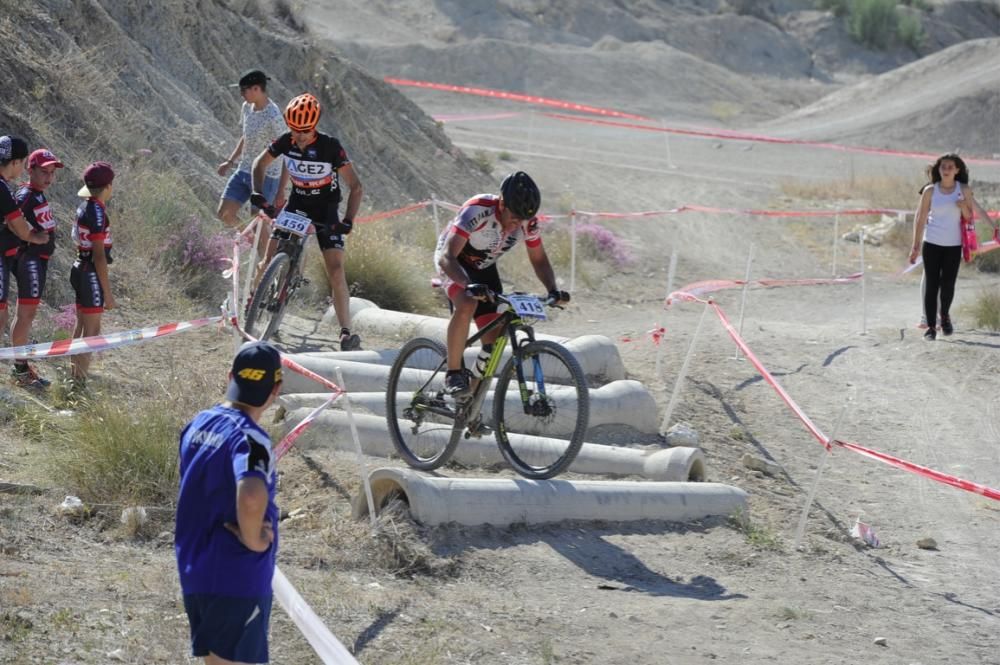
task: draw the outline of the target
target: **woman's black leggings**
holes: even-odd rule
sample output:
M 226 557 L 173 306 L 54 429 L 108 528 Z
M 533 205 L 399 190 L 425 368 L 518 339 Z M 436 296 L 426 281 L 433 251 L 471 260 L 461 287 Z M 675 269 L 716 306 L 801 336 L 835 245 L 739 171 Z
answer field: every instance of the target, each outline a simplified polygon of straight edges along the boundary
M 940 292 L 941 318 L 950 317 L 950 307 L 954 297 L 955 285 L 960 266 L 962 255 L 962 246 L 941 246 L 924 241 L 922 251 L 922 256 L 926 281 L 924 297 L 924 309 L 927 320 L 928 326 L 932 327 L 936 325 L 938 310 L 938 297 Z

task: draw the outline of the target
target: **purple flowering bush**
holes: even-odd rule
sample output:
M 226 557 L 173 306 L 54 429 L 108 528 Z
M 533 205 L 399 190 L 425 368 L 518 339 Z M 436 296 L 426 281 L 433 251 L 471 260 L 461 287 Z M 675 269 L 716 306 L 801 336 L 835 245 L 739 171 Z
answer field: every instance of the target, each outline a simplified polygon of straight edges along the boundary
M 65 337 L 59 339 L 64 339 L 70 337 L 74 331 L 77 320 L 75 304 L 68 304 L 62 306 L 59 312 L 51 317 L 52 323 L 58 333 L 65 333 Z
M 629 247 L 617 236 L 610 230 L 595 223 L 580 223 L 576 228 L 578 242 L 583 253 L 596 259 L 610 262 L 617 268 L 623 268 L 635 263 L 635 256 Z
M 178 272 L 185 280 L 183 284 L 185 292 L 196 297 L 213 295 L 225 285 L 220 273 L 229 266 L 233 240 L 231 234 L 210 231 L 198 216 L 192 214 L 177 230 L 168 236 L 162 259 L 164 265 L 167 269 Z

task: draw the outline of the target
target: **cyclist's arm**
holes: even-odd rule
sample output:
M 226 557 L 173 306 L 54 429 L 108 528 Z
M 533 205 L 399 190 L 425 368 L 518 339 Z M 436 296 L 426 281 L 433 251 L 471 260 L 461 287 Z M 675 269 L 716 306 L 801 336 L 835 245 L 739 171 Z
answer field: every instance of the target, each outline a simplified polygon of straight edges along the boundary
M 338 168 L 337 172 L 347 186 L 349 191 L 347 203 L 343 218 L 349 220 L 353 221 L 360 207 L 363 191 L 361 183 L 351 164 L 347 163 Z
M 282 208 L 287 201 L 285 193 L 288 191 L 288 187 L 290 180 L 290 174 L 287 167 L 287 163 L 282 159 L 282 166 L 278 189 L 273 202 L 276 208 Z
M 549 259 L 543 245 L 539 243 L 536 246 L 526 245 L 526 248 L 530 262 L 536 275 L 548 292 L 557 291 L 557 284 L 555 274 Z
M 456 233 L 452 232 L 447 241 L 447 244 L 438 261 L 438 266 L 444 274 L 455 283 L 464 287 L 469 283 L 469 277 L 457 258 L 465 246 L 468 242 L 468 238 L 462 236 Z
M 93 237 L 92 259 L 95 271 L 104 294 L 105 302 L 105 307 L 108 309 L 113 309 L 115 301 L 112 294 L 109 277 L 106 250 L 104 246 L 105 236 L 103 233 Z
M 269 149 L 265 149 L 254 159 L 252 169 L 252 192 L 262 192 L 267 167 L 274 161 L 275 157 L 270 153 Z
M 7 226 L 22 240 L 31 244 L 47 244 L 50 235 L 44 231 L 37 231 L 32 228 L 22 213 L 7 221 Z

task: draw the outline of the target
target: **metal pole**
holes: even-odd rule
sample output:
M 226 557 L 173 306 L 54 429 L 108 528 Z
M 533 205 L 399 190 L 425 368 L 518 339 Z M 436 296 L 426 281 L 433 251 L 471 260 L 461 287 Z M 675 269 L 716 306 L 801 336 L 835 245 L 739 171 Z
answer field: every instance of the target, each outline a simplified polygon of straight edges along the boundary
M 359 468 L 368 506 L 372 530 L 376 529 L 376 512 L 366 464 L 355 421 L 349 395 L 345 390 L 341 397 L 344 401 L 344 408 L 348 417 L 351 433 L 358 459 Z M 337 384 L 343 390 L 345 385 L 340 366 L 336 367 Z
M 824 448 L 823 455 L 815 477 L 811 487 L 801 516 L 796 530 L 793 547 L 794 550 L 798 550 L 805 531 L 808 513 L 814 500 L 820 479 L 828 459 L 832 455 L 828 449 Z M 836 422 L 830 436 L 827 440 L 828 444 L 835 440 L 844 418 L 848 411 L 851 401 L 850 396 L 846 401 Z
M 576 222 L 576 211 L 570 211 L 571 239 L 571 268 L 569 289 L 571 294 L 575 292 L 576 266 L 577 243 Z
M 671 255 L 668 270 L 666 295 L 664 301 L 664 303 L 673 291 L 673 285 L 677 261 L 677 251 L 673 249 Z M 659 379 L 661 375 L 662 360 L 664 353 L 665 346 L 664 341 L 664 336 L 660 335 L 656 356 L 655 373 L 656 378 Z
M 663 131 L 665 142 L 668 168 L 672 170 L 677 169 L 676 165 L 672 162 L 672 156 L 670 144 L 670 133 L 666 131 L 666 121 L 664 118 L 661 122 L 661 127 L 665 130 Z
M 865 252 L 865 232 L 863 226 L 859 234 L 860 241 L 860 259 L 861 279 L 862 319 L 862 327 L 861 334 L 866 336 L 867 326 L 866 288 Z
M 686 355 L 675 383 L 674 389 L 671 396 L 660 427 L 660 434 L 665 436 L 669 423 L 670 419 L 678 401 L 682 386 L 699 337 L 702 326 L 709 309 L 710 305 L 706 304 L 695 330 Z
M 742 338 L 742 332 L 747 295 L 750 283 L 751 268 L 754 246 L 752 242 L 749 248 L 746 266 L 744 285 L 742 291 L 741 303 L 740 307 L 738 329 L 738 333 Z M 734 356 L 734 360 L 739 360 L 741 355 L 738 345 Z
M 440 236 L 440 232 L 439 211 L 437 202 L 437 198 L 436 194 L 432 193 L 432 197 L 431 202 L 434 222 L 435 232 L 435 238 L 438 238 Z
M 834 217 L 833 242 L 833 251 L 832 274 L 833 278 L 837 276 L 838 247 L 839 227 L 839 211 Z

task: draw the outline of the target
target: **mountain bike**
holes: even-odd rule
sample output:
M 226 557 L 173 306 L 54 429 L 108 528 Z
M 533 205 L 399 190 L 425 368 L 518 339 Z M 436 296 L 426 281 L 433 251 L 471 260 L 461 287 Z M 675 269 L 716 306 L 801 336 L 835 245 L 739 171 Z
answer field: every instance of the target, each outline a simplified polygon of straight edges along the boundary
M 446 349 L 438 340 L 415 337 L 404 345 L 390 370 L 386 396 L 388 429 L 398 454 L 413 468 L 432 471 L 448 462 L 463 435 L 467 439 L 492 433 L 504 458 L 517 473 L 530 479 L 551 479 L 569 467 L 580 450 L 589 421 L 589 393 L 584 373 L 577 359 L 566 349 L 553 341 L 536 340 L 531 322 L 546 319 L 546 306 L 554 306 L 553 301 L 521 293 L 508 295 L 494 294 L 501 305 L 498 317 L 467 340 L 466 349 L 497 328 L 501 330 L 481 376 L 466 399 L 456 399 L 445 393 Z M 492 388 L 492 422 L 484 420 L 483 405 Z M 508 343 L 512 353 L 504 366 L 497 372 Z M 510 435 L 508 429 L 539 436 Z
M 274 219 L 273 237 L 277 240 L 277 248 L 256 287 L 247 309 L 244 325 L 245 332 L 260 340 L 267 340 L 277 333 L 288 304 L 296 291 L 309 282 L 302 274 L 302 261 L 305 242 L 312 226 L 311 219 L 297 211 L 282 210 Z

